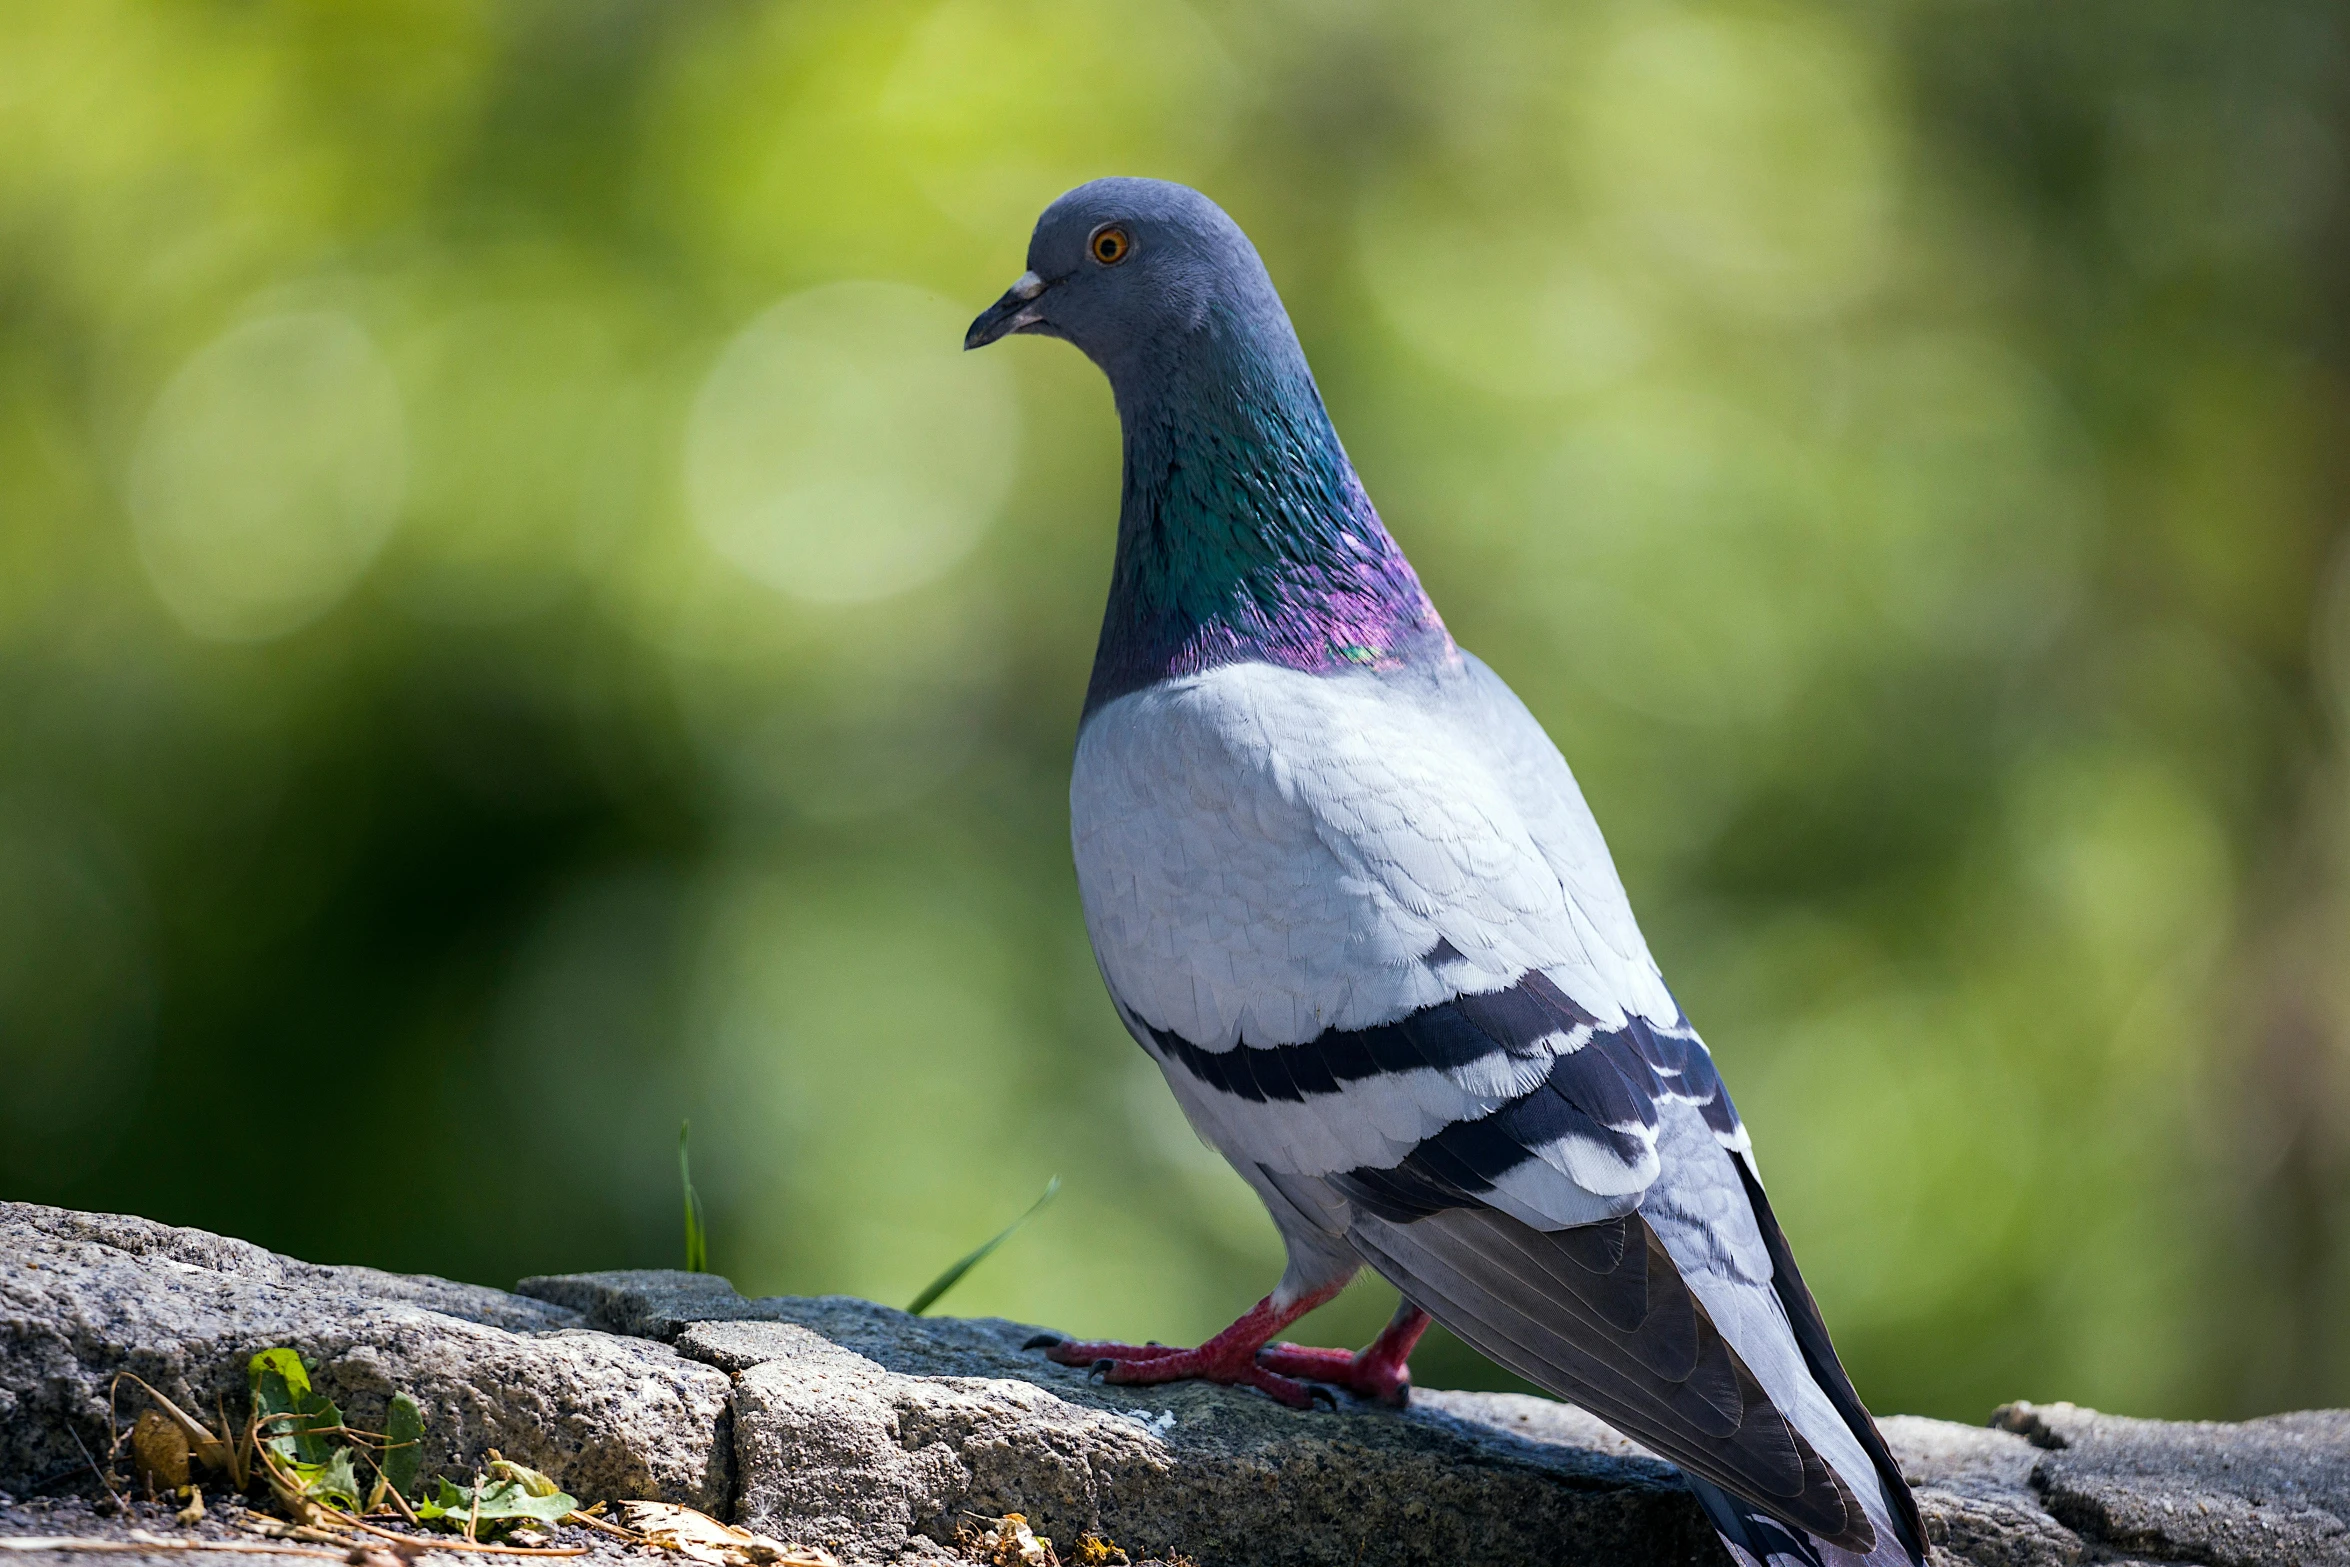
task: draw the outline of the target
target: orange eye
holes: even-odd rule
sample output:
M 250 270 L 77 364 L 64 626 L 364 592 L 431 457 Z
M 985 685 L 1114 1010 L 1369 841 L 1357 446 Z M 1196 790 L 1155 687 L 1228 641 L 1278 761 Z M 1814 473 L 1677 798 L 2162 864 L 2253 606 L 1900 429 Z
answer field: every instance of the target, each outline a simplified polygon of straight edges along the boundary
M 1121 262 L 1131 254 L 1132 242 L 1124 227 L 1113 224 L 1103 226 L 1094 232 L 1089 242 L 1090 251 L 1097 262 L 1105 266 L 1112 266 Z

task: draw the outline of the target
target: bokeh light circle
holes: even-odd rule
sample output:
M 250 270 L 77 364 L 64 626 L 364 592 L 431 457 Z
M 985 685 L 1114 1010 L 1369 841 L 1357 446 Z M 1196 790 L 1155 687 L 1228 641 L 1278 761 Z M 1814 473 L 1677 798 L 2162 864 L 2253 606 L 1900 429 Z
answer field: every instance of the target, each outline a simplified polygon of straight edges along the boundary
M 812 602 L 850 603 L 884 598 L 938 577 L 963 559 L 992 523 L 1015 473 L 1020 420 L 1016 395 L 1003 357 L 961 352 L 967 311 L 932 293 L 900 284 L 848 281 L 787 297 L 744 328 L 721 354 L 694 401 L 686 441 L 686 484 L 694 521 L 713 551 L 767 586 Z
M 400 396 L 390 369 L 360 324 L 338 311 L 301 311 L 241 322 L 193 356 L 161 393 L 141 434 L 131 467 L 129 498 L 142 563 L 157 593 L 186 630 L 211 640 L 248 641 L 277 637 L 310 621 L 341 599 L 367 570 L 396 524 L 404 490 L 407 439 Z

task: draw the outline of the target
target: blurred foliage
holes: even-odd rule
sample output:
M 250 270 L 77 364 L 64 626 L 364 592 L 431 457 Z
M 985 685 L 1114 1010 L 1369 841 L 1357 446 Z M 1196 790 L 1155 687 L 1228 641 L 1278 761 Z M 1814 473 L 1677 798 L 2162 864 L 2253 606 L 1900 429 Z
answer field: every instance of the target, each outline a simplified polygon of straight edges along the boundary
M 2345 555 L 2345 15 L 2325 0 L 1407 6 L 1159 1 L 82 0 L 0 4 L 0 1191 L 214 1227 L 300 1255 L 478 1278 L 673 1261 L 679 1220 L 668 1128 L 699 1122 L 712 1264 L 747 1289 L 905 1297 L 1062 1170 L 1068 1194 L 956 1302 L 1092 1334 L 1186 1342 L 1221 1325 L 1273 1280 L 1278 1246 L 1252 1198 L 1191 1136 L 1102 996 L 1075 906 L 1062 791 L 1113 538 L 1117 431 L 1100 377 L 1062 344 L 956 353 L 962 324 L 1019 272 L 1032 217 L 1061 188 L 1108 171 L 1183 178 L 1222 199 L 1262 246 L 1365 478 L 1459 636 L 1513 681 L 1577 765 L 1662 960 L 1753 1124 L 1776 1201 L 1863 1390 L 1875 1406 L 1971 1418 L 2016 1395 L 2186 1416 L 2350 1400 L 2350 555 Z M 218 1155 L 291 1084 L 342 1122 L 263 1185 Z M 1367 1337 L 1390 1303 L 1365 1284 L 1307 1324 L 1324 1343 Z M 1433 1344 L 1424 1383 L 1491 1379 L 1458 1345 Z

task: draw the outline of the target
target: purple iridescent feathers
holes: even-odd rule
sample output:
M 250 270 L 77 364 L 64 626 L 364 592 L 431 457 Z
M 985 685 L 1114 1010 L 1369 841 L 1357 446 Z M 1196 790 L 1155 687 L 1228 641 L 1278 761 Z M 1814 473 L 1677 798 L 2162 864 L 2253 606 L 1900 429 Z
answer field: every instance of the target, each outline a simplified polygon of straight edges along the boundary
M 1417 576 L 1375 511 L 1344 452 L 1284 314 L 1211 307 L 1146 385 L 1114 376 L 1125 437 L 1125 476 L 1112 583 L 1085 710 L 1163 679 L 1253 659 L 1305 672 L 1398 665 L 1421 653 L 1446 651 L 1450 641 Z

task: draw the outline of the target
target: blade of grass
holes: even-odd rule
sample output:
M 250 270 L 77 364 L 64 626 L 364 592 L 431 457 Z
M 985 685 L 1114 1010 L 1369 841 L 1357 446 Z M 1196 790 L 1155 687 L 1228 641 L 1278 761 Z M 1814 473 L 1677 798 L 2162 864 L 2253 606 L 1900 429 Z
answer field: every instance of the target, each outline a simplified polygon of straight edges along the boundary
M 1021 1215 L 996 1235 L 950 1266 L 929 1284 L 906 1309 L 910 1315 L 921 1315 L 959 1282 L 972 1269 L 1006 1241 L 1057 1195 L 1062 1181 L 1057 1174 L 1050 1181 L 1041 1196 Z
M 702 1203 L 691 1179 L 689 1153 L 690 1123 L 690 1119 L 681 1122 L 679 1145 L 679 1159 L 684 1208 L 686 1271 L 706 1274 L 708 1260 Z

